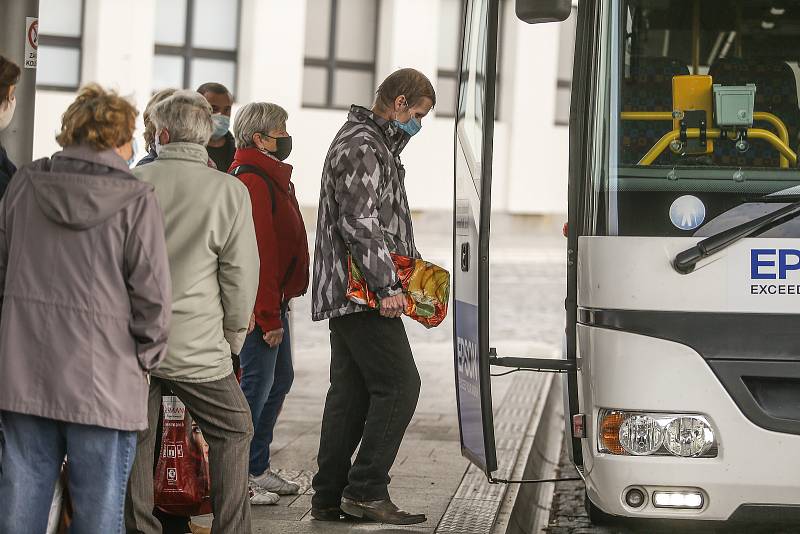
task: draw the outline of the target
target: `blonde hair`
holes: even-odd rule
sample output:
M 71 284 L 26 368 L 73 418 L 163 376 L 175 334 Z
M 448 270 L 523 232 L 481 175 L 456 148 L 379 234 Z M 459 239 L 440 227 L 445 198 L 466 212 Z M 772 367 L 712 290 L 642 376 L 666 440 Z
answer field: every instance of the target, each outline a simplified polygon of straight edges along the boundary
M 82 88 L 74 102 L 70 105 L 62 116 L 61 131 L 55 139 L 63 147 L 78 145 L 88 145 L 97 150 L 102 150 L 119 147 L 132 140 L 135 127 L 135 120 L 138 113 L 133 104 L 113 91 L 107 91 L 97 84 L 89 84 Z
M 145 143 L 145 147 L 148 151 L 154 148 L 155 140 L 155 127 L 152 122 L 151 116 L 153 107 L 157 104 L 173 95 L 178 89 L 172 88 L 166 88 L 155 93 L 148 102 L 143 114 L 144 131 L 143 136 Z

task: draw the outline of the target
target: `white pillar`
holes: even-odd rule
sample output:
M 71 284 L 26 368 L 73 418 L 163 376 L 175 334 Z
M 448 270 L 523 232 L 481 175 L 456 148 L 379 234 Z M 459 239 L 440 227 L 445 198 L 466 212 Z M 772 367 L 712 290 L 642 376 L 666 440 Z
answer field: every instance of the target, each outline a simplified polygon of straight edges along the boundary
M 438 67 L 438 42 L 439 2 L 428 0 L 382 0 L 381 5 L 378 54 L 376 69 L 376 79 L 378 83 L 395 70 L 405 67 L 413 67 L 422 72 L 435 84 Z
M 239 73 L 237 102 L 242 103 L 261 101 L 273 102 L 287 109 L 291 113 L 301 108 L 304 52 L 305 47 L 306 0 L 242 0 L 241 32 L 239 46 Z

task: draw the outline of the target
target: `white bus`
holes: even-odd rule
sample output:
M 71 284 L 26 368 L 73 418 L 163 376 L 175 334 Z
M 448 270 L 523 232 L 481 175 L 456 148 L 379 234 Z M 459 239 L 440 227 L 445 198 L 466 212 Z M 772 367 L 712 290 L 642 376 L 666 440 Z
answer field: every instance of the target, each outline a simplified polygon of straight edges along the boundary
M 467 0 L 456 127 L 454 326 L 456 377 L 463 454 L 491 477 L 497 466 L 491 409 L 490 365 L 498 364 L 563 371 L 570 457 L 586 483 L 587 507 L 593 520 L 622 517 L 725 521 L 799 520 L 800 511 L 800 202 L 798 77 L 800 54 L 800 2 L 779 0 L 579 0 L 570 121 L 566 326 L 564 360 L 553 362 L 496 359 L 489 336 L 489 256 L 493 126 L 498 38 L 498 0 Z M 516 15 L 531 24 L 565 19 L 572 8 L 570 0 L 517 0 Z M 531 87 L 531 105 L 536 103 L 536 87 Z

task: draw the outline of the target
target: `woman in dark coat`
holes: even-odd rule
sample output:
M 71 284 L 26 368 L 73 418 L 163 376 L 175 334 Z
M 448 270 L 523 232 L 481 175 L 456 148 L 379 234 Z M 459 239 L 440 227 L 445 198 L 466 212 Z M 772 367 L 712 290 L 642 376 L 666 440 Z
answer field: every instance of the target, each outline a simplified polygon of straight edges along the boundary
M 20 75 L 20 68 L 13 62 L 0 55 L 0 131 L 6 129 L 9 125 L 13 117 L 16 105 L 16 100 L 15 91 Z M 4 194 L 10 180 L 16 171 L 16 167 L 8 157 L 6 150 L 0 142 L 0 198 Z

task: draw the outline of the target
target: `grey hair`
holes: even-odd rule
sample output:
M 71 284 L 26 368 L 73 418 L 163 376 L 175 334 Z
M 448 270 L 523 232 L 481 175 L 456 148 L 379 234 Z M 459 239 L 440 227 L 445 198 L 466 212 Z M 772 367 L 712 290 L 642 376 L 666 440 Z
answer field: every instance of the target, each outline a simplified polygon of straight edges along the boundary
M 203 96 L 196 92 L 188 90 L 180 90 L 154 106 L 151 112 L 151 120 L 157 131 L 163 128 L 168 130 L 170 137 L 170 142 L 185 142 L 199 144 L 205 146 L 208 142 L 213 131 L 212 114 L 212 108 Z
M 244 106 L 236 113 L 234 125 L 233 129 L 237 148 L 247 148 L 255 146 L 253 139 L 254 134 L 258 133 L 267 135 L 269 131 L 284 127 L 288 118 L 288 114 L 285 109 L 276 104 L 260 102 L 255 102 Z

